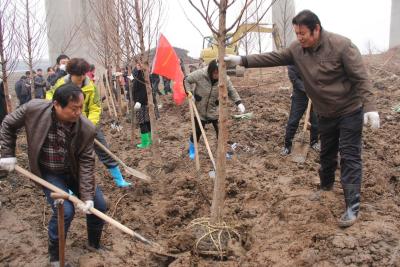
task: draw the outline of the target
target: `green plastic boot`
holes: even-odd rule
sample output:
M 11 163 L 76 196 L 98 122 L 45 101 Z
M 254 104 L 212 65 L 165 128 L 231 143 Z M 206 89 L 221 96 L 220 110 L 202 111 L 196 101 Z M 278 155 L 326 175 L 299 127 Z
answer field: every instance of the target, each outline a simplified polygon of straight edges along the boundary
M 152 143 L 151 140 L 151 134 L 149 131 L 148 133 L 147 133 L 142 134 L 141 132 L 141 144 L 138 144 L 137 147 L 140 148 L 148 148 L 151 144 Z

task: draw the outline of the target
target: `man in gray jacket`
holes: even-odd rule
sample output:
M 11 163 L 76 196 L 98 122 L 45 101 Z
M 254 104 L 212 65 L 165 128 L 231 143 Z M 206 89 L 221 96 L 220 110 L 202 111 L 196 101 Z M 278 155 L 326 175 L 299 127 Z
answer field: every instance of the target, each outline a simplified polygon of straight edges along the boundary
M 202 126 L 204 126 L 211 123 L 215 130 L 218 138 L 218 109 L 219 103 L 218 99 L 219 95 L 218 88 L 218 65 L 216 60 L 212 60 L 207 67 L 195 71 L 189 74 L 184 80 L 185 88 L 191 92 L 194 98 L 196 107 L 198 110 L 200 117 Z M 237 106 L 241 113 L 245 113 L 245 108 L 241 101 L 240 97 L 230 81 L 229 77 L 227 77 L 227 82 L 228 96 Z M 189 157 L 193 160 L 195 156 L 195 150 L 193 142 L 193 135 L 191 135 L 189 143 Z M 198 141 L 201 136 L 201 131 L 196 119 L 195 123 L 197 140 Z
M 306 92 L 312 101 L 314 110 L 318 116 L 321 145 L 320 160 L 321 166 L 319 172 L 321 190 L 328 191 L 332 190 L 335 178 L 335 170 L 337 165 L 338 151 L 341 157 L 341 181 L 344 192 L 346 209 L 339 221 L 339 226 L 346 227 L 353 225 L 358 217 L 360 205 L 360 194 L 362 175 L 362 163 L 361 156 L 363 123 L 371 123 L 372 128 L 379 128 L 379 115 L 375 106 L 375 100 L 367 72 L 360 53 L 356 46 L 348 38 L 323 30 L 318 16 L 309 10 L 303 10 L 293 18 L 292 22 L 297 38 L 288 48 L 275 52 L 245 56 L 227 56 L 225 60 L 228 66 L 242 65 L 248 68 L 294 65 L 298 68 L 304 82 Z

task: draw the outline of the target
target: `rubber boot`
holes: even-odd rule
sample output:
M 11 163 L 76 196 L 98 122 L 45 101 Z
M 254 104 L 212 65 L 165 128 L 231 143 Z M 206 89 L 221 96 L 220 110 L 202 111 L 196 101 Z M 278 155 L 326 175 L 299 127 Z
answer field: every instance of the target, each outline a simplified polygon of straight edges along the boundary
M 193 160 L 195 159 L 195 148 L 194 143 L 189 140 L 189 157 L 192 161 Z
M 346 206 L 346 210 L 339 220 L 339 226 L 344 228 L 353 225 L 356 221 L 358 217 L 360 206 L 360 192 L 361 184 L 346 184 L 348 185 L 343 185 L 343 188 Z
M 48 244 L 48 250 L 50 261 L 50 266 L 58 266 L 60 265 L 59 260 L 59 241 L 57 240 L 53 240 L 49 239 Z
M 109 168 L 108 169 L 110 173 L 113 178 L 114 181 L 117 186 L 123 188 L 123 187 L 127 187 L 131 186 L 131 184 L 130 182 L 126 182 L 123 177 L 118 166 L 114 166 Z
M 90 250 L 97 250 L 101 248 L 100 243 L 100 241 L 102 233 L 102 227 L 101 227 L 97 229 L 88 228 L 87 230 L 88 240 L 88 245 Z
M 145 133 L 141 133 L 141 144 L 138 144 L 137 147 L 140 148 L 148 148 L 151 144 L 151 133 L 149 132 Z

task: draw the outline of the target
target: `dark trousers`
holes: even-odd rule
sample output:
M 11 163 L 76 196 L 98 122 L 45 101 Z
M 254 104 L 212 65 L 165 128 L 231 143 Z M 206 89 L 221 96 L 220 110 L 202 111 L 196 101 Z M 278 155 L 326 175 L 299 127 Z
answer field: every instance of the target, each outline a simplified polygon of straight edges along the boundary
M 111 168 L 117 166 L 118 164 L 112 157 L 95 144 L 94 145 L 94 149 L 99 159 L 107 168 Z M 102 144 L 106 147 L 108 147 L 106 140 L 102 131 L 100 128 L 96 128 L 96 136 L 95 138 Z
M 203 127 L 204 128 L 206 124 L 207 124 L 211 123 L 213 126 L 216 133 L 217 139 L 218 137 L 219 130 L 218 127 L 218 120 L 213 120 L 205 121 L 201 120 L 201 123 Z M 201 131 L 200 127 L 197 120 L 195 120 L 195 125 L 197 141 L 199 141 L 200 138 L 202 134 Z M 190 140 L 193 144 L 193 135 L 190 136 Z
M 285 142 L 285 147 L 290 149 L 292 146 L 292 142 L 298 127 L 301 119 L 303 115 L 306 111 L 308 103 L 308 98 L 305 92 L 298 90 L 293 90 L 293 94 L 291 100 L 291 105 L 289 117 L 288 122 L 286 127 Z M 318 120 L 316 115 L 313 111 L 310 114 L 311 129 L 310 134 L 310 144 L 312 145 L 318 142 Z
M 151 132 L 151 126 L 150 122 L 143 122 L 145 123 L 140 123 L 139 126 L 140 126 L 140 130 L 141 134 L 145 134 L 146 133 Z
M 58 240 L 58 230 L 57 209 L 54 205 L 54 200 L 50 196 L 51 191 L 47 188 L 43 188 L 47 201 L 51 206 L 53 212 L 49 222 L 48 231 L 49 239 L 54 241 Z M 47 173 L 43 173 L 43 178 L 48 182 L 56 186 L 65 192 L 69 192 L 66 181 L 69 179 L 69 175 L 59 175 Z M 66 237 L 71 223 L 74 217 L 75 211 L 74 204 L 66 199 L 63 204 L 64 206 L 64 221 L 65 237 Z M 95 195 L 94 200 L 94 207 L 104 213 L 107 209 L 106 203 L 104 199 L 103 194 L 99 187 L 96 187 Z M 86 215 L 88 229 L 102 229 L 104 222 L 103 220 L 92 214 Z
M 344 115 L 337 118 L 329 118 L 319 117 L 319 130 L 321 143 L 320 162 L 321 166 L 319 171 L 321 182 L 321 186 L 325 186 L 333 183 L 335 178 L 335 171 L 337 167 L 338 150 L 340 153 L 341 179 L 342 185 L 351 184 L 361 184 L 362 176 L 362 161 L 361 157 L 362 143 L 363 111 L 361 108 L 350 114 Z

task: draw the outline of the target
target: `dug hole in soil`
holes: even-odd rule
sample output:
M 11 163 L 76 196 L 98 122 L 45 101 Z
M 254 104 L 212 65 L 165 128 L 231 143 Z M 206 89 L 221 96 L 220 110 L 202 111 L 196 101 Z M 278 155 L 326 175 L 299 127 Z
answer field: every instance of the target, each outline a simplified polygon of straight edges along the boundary
M 124 129 L 120 132 L 111 129 L 107 111 L 103 112 L 102 126 L 111 149 L 130 166 L 150 174 L 154 180 L 148 184 L 129 176 L 125 178 L 134 183 L 134 189 L 118 189 L 103 165 L 96 161 L 96 178 L 103 190 L 109 204 L 109 215 L 149 239 L 154 240 L 173 253 L 184 253 L 176 261 L 157 256 L 148 251 L 144 245 L 109 225 L 105 229 L 102 240 L 105 249 L 97 254 L 89 251 L 84 247 L 87 241 L 85 216 L 77 212 L 68 235 L 66 247 L 66 259 L 75 266 L 296 266 L 400 266 L 400 208 L 400 151 L 399 114 L 393 112 L 392 107 L 400 103 L 400 49 L 393 49 L 381 55 L 364 56 L 377 97 L 377 104 L 381 119 L 381 129 L 375 130 L 365 127 L 363 134 L 363 175 L 361 217 L 355 225 L 347 229 L 338 228 L 337 221 L 344 209 L 344 200 L 338 174 L 333 192 L 323 194 L 317 202 L 309 199 L 319 183 L 318 173 L 319 161 L 318 154 L 310 150 L 305 164 L 299 165 L 291 162 L 290 157 L 280 157 L 290 104 L 291 87 L 284 67 L 265 69 L 246 70 L 245 78 L 231 78 L 242 98 L 248 112 L 254 112 L 252 120 L 229 120 L 229 142 L 238 144 L 231 160 L 227 161 L 226 197 L 224 215 L 225 222 L 236 229 L 241 235 L 240 253 L 231 253 L 221 261 L 212 257 L 200 257 L 190 253 L 195 242 L 195 237 L 187 227 L 194 219 L 209 216 L 213 184 L 207 173 L 213 167 L 208 159 L 204 141 L 200 141 L 201 174 L 197 177 L 193 162 L 188 159 L 187 150 L 191 124 L 188 105 L 176 106 L 170 96 L 161 96 L 161 118 L 158 122 L 161 141 L 160 147 L 162 164 L 161 169 L 151 166 L 152 159 L 150 150 L 139 150 L 130 142 L 130 123 L 124 119 L 121 123 Z M 47 223 L 51 212 L 41 190 L 25 178 L 13 172 L 7 178 L 0 181 L 0 266 L 44 266 L 48 263 L 47 244 Z M 25 138 L 19 137 L 17 155 L 19 164 L 26 167 L 27 161 Z M 211 146 L 215 152 L 216 142 L 214 130 L 208 125 L 208 136 Z M 230 114 L 237 114 L 236 108 L 230 103 Z M 139 135 L 136 129 L 136 144 Z

